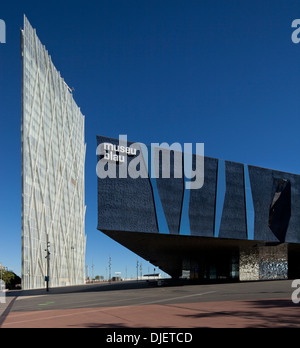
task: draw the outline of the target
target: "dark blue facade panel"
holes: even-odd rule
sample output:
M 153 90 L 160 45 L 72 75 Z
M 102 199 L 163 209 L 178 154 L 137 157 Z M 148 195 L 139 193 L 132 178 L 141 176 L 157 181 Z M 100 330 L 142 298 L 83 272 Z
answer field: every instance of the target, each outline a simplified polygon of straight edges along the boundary
M 154 233 L 158 233 L 156 215 L 151 184 L 149 178 L 140 178 L 134 179 L 127 177 L 126 179 L 118 178 L 118 171 L 117 178 L 110 178 L 98 179 L 98 229 L 102 230 L 150 232 Z M 117 145 L 119 140 L 100 136 L 97 136 L 97 145 L 107 142 Z M 127 159 L 129 164 L 132 159 L 129 155 Z M 133 143 L 128 142 L 128 146 Z M 98 161 L 101 159 L 97 155 Z
M 217 171 L 218 161 L 219 160 L 215 159 L 206 157 L 204 163 L 204 184 L 202 188 L 198 190 L 191 190 L 190 195 L 189 211 L 189 215 L 191 235 L 196 235 L 200 236 L 213 237 L 214 235 L 215 212 L 216 196 Z
M 159 173 L 160 177 L 156 179 L 157 188 L 169 230 L 169 233 L 174 234 L 178 234 L 180 226 L 181 212 L 183 199 L 184 183 L 183 176 L 180 178 L 174 176 L 174 150 L 166 154 L 170 159 L 170 179 L 162 178 L 162 161 L 159 161 Z M 182 160 L 181 161 L 182 170 L 183 168 L 183 158 L 181 153 Z M 160 155 L 162 155 L 162 152 L 166 152 L 166 150 L 162 150 Z
M 255 239 L 258 240 L 279 242 L 279 240 L 269 226 L 270 208 L 276 192 L 276 188 L 280 180 L 287 180 L 290 182 L 291 192 L 290 202 L 285 203 L 291 205 L 291 212 L 286 233 L 284 240 L 285 242 L 296 243 L 300 243 L 300 228 L 299 230 L 300 222 L 300 176 L 282 172 L 270 170 L 253 166 L 249 166 L 249 172 L 255 215 Z
M 226 161 L 225 162 L 226 190 L 219 235 L 222 238 L 247 239 L 246 216 L 245 198 L 244 175 L 244 168 L 243 164 Z
M 205 157 L 204 162 L 204 184 L 202 188 L 189 190 L 189 196 L 186 191 L 184 178 L 175 178 L 173 168 L 173 155 L 171 150 L 171 178 L 140 178 L 134 179 L 129 176 L 125 179 L 119 178 L 118 171 L 123 164 L 117 164 L 117 178 L 110 178 L 98 179 L 98 229 L 105 231 L 120 231 L 183 234 L 195 236 L 212 237 L 236 239 L 253 239 L 258 241 L 300 243 L 300 176 L 228 161 L 220 161 L 216 159 Z M 119 146 L 119 140 L 101 136 L 97 136 L 98 145 L 105 142 Z M 127 156 L 128 165 L 140 154 L 138 150 L 136 156 Z M 146 172 L 150 169 L 150 163 L 147 168 L 142 160 L 139 165 L 143 165 Z M 195 155 L 192 161 L 195 169 Z M 103 157 L 98 155 L 98 161 Z M 158 226 L 163 226 L 159 232 Z M 128 147 L 133 143 L 128 142 Z M 162 225 L 163 220 L 167 222 Z
M 272 241 L 276 242 L 278 240 L 272 232 L 268 226 L 269 214 L 270 205 L 272 201 L 273 191 L 273 176 L 272 171 L 262 168 L 255 167 L 248 165 L 249 175 L 253 201 L 255 215 L 254 224 L 254 239 L 257 240 L 268 241 Z
M 291 215 L 288 228 L 287 230 L 286 237 L 285 241 L 291 243 L 300 243 L 300 176 L 290 174 L 289 176 L 288 174 L 288 179 L 290 180 L 291 186 Z

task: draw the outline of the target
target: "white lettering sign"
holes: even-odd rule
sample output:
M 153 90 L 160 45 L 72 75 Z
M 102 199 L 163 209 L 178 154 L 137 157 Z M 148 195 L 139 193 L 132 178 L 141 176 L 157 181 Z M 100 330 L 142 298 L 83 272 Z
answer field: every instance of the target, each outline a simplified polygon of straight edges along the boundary
M 204 143 L 196 143 L 196 155 L 192 154 L 192 143 L 185 143 L 182 152 L 182 146 L 178 143 L 174 143 L 170 145 L 166 143 L 154 143 L 148 148 L 144 143 L 134 143 L 128 146 L 126 135 L 119 135 L 119 144 L 114 144 L 107 142 L 99 144 L 95 153 L 100 157 L 96 169 L 97 175 L 100 179 L 111 178 L 121 178 L 127 178 L 128 176 L 133 179 L 142 178 L 148 178 L 149 174 L 153 178 L 171 178 L 171 153 L 173 153 L 173 178 L 182 178 L 184 173 L 185 178 L 189 180 L 185 184 L 186 189 L 200 189 L 204 183 Z M 132 157 L 129 162 L 127 157 Z M 148 164 L 152 165 L 150 170 Z

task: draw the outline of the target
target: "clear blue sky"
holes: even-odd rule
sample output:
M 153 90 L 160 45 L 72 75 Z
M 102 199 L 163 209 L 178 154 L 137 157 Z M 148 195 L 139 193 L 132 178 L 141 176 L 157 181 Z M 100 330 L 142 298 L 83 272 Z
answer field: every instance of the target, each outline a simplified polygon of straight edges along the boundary
M 300 174 L 300 45 L 291 43 L 292 21 L 300 16 L 300 0 L 209 0 L 131 0 L 63 1 L 6 1 L 1 3 L 0 16 L 6 22 L 7 44 L 0 44 L 0 154 L 1 158 L 0 187 L 0 261 L 20 275 L 21 269 L 21 138 L 20 130 L 21 112 L 21 64 L 19 31 L 23 24 L 24 12 L 52 57 L 53 62 L 70 87 L 75 87 L 74 97 L 86 118 L 86 139 L 87 145 L 86 168 L 86 223 L 87 245 L 86 262 L 91 270 L 92 260 L 95 265 L 94 274 L 104 275 L 110 253 L 112 260 L 112 273 L 120 271 L 124 274 L 127 265 L 128 276 L 136 274 L 136 256 L 97 230 L 96 134 L 116 137 L 120 134 L 128 134 L 128 140 L 146 143 L 157 142 L 205 142 L 205 155 Z M 154 269 L 143 262 L 143 272 Z

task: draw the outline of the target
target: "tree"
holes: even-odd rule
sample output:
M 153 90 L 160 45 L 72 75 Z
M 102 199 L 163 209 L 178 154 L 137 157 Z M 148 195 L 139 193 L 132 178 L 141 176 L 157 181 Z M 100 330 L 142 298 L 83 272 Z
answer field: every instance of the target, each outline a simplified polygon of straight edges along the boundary
M 15 272 L 9 271 L 3 271 L 2 274 L 2 280 L 5 282 L 6 288 L 11 289 L 15 288 L 17 286 L 15 285 L 21 284 L 21 278 L 14 273 Z

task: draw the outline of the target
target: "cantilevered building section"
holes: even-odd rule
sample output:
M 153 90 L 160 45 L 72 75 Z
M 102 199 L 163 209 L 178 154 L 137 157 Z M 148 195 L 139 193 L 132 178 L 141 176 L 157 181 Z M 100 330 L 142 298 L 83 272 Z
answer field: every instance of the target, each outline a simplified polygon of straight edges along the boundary
M 204 281 L 220 279 L 241 280 L 294 279 L 300 277 L 300 175 L 207 157 L 204 157 L 204 183 L 201 188 L 189 190 L 185 185 L 191 180 L 183 174 L 180 178 L 177 173 L 188 173 L 190 169 L 183 153 L 176 153 L 177 162 L 175 167 L 175 152 L 157 147 L 149 148 L 136 143 L 128 142 L 128 146 L 136 148 L 136 152 L 124 155 L 119 140 L 97 135 L 98 175 L 98 229 L 116 241 L 139 255 L 175 278 L 186 277 L 196 280 Z M 171 163 L 169 177 L 162 177 L 163 167 L 162 159 L 168 156 Z M 133 167 L 147 175 L 124 178 L 124 173 Z M 106 170 L 115 163 L 115 176 L 108 176 Z M 110 154 L 119 160 L 115 162 L 111 161 L 103 165 Z M 192 164 L 193 168 L 197 168 L 197 155 L 193 155 Z M 127 159 L 121 161 L 121 155 Z
M 22 107 L 22 285 L 23 289 L 41 288 L 45 286 L 45 277 L 49 276 L 49 283 L 52 287 L 84 283 L 85 273 L 85 247 L 86 243 L 85 228 L 84 171 L 86 147 L 84 137 L 84 117 L 73 99 L 72 92 L 55 67 L 50 56 L 24 15 L 24 28 L 21 32 L 21 45 L 23 68 Z M 50 261 L 47 265 L 47 244 L 50 252 Z

